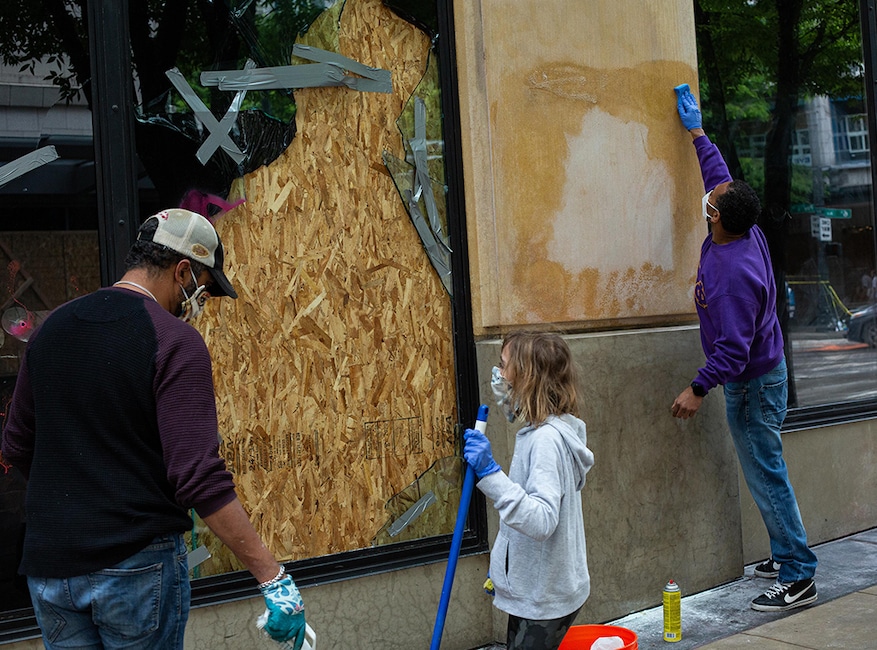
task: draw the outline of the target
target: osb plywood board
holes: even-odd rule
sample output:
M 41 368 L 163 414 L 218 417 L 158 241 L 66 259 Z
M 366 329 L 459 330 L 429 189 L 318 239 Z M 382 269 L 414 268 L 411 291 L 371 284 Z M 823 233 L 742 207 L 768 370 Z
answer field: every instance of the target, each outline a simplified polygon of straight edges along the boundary
M 674 86 L 684 82 L 697 89 L 693 12 L 690 0 L 666 0 L 650 3 L 639 0 L 522 0 L 512 3 L 498 0 L 456 1 L 458 50 L 464 130 L 463 138 L 475 326 L 478 333 L 511 326 L 550 323 L 578 324 L 657 320 L 693 313 L 692 288 L 699 244 L 707 231 L 699 216 L 702 187 L 691 140 L 676 116 Z
M 454 455 L 455 392 L 450 299 L 432 268 L 381 157 L 383 150 L 405 157 L 396 119 L 426 69 L 429 41 L 424 34 L 383 7 L 380 0 L 349 0 L 341 11 L 338 38 L 340 53 L 365 65 L 392 70 L 393 94 L 362 93 L 339 87 L 296 90 L 298 135 L 280 159 L 243 179 L 245 204 L 220 218 L 216 224 L 225 245 L 228 272 L 240 299 L 212 301 L 201 328 L 213 356 L 223 450 L 246 508 L 269 547 L 282 559 L 301 559 L 367 547 L 389 518 L 384 506 L 440 458 Z
M 96 290 L 100 287 L 99 244 L 97 231 L 63 231 L 55 232 L 7 231 L 0 234 L 0 262 L 5 270 L 0 282 L 0 317 L 8 309 L 18 309 L 30 311 L 35 326 L 50 310 L 69 300 Z M 0 329 L 0 375 L 17 375 L 26 344 Z

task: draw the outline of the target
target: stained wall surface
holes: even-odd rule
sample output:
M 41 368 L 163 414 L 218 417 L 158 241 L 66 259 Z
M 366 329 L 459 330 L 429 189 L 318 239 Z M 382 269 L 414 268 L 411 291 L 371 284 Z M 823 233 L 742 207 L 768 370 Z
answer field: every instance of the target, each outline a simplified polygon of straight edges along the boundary
M 789 476 L 796 494 L 810 545 L 836 539 L 877 526 L 877 423 L 873 420 L 858 422 L 791 432 L 783 435 L 783 455 L 788 467 Z M 741 507 L 744 562 L 751 563 L 766 558 L 770 552 L 769 538 L 757 508 L 744 483 L 741 472 Z
M 684 0 L 644 3 L 634 0 L 523 0 L 518 2 L 468 1 L 456 2 L 459 64 L 464 127 L 475 137 L 465 144 L 467 212 L 478 216 L 469 220 L 469 240 L 473 282 L 473 319 L 477 334 L 508 326 L 547 323 L 571 324 L 677 318 L 693 313 L 691 293 L 699 243 L 706 233 L 699 215 L 702 186 L 693 147 L 676 114 L 673 87 L 684 82 L 698 88 L 692 4 Z
M 687 384 L 689 371 L 702 363 L 697 327 L 684 326 L 629 332 L 584 334 L 565 337 L 582 372 L 581 416 L 587 426 L 588 445 L 596 457 L 582 494 L 591 594 L 578 618 L 580 624 L 602 622 L 655 605 L 664 585 L 671 577 L 692 593 L 735 578 L 742 574 L 739 497 L 736 457 L 724 417 L 724 402 L 720 391 L 710 395 L 697 417 L 683 422 L 670 416 L 670 406 L 677 393 Z M 507 424 L 498 413 L 491 413 L 487 428 L 497 460 L 503 468 L 509 466 L 518 425 Z M 500 358 L 501 340 L 486 340 L 477 344 L 482 397 L 490 399 L 490 369 Z M 495 539 L 499 523 L 490 502 L 490 543 Z

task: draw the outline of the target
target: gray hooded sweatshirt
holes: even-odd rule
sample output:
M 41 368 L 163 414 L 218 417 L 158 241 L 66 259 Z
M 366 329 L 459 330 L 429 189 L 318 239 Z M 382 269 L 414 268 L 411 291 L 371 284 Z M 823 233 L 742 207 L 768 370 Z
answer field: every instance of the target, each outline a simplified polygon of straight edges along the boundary
M 478 482 L 478 488 L 493 501 L 500 518 L 500 528 L 490 556 L 490 575 L 496 592 L 494 604 L 500 610 L 517 617 L 536 620 L 558 619 L 580 609 L 590 594 L 590 580 L 587 566 L 581 495 L 587 473 L 594 463 L 593 453 L 586 447 L 586 424 L 571 414 L 550 417 L 540 427 L 526 426 L 517 433 L 514 451 L 508 475 L 501 471 L 488 475 Z

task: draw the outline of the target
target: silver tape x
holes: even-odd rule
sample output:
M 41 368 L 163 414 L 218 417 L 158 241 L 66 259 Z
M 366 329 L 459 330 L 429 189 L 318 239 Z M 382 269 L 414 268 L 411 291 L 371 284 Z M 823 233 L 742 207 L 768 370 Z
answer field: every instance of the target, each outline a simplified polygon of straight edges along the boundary
M 242 103 L 247 91 L 243 88 L 236 95 L 224 117 L 219 121 L 195 93 L 184 77 L 176 67 L 166 71 L 166 75 L 179 93 L 192 109 L 196 117 L 210 133 L 208 137 L 197 151 L 196 156 L 203 166 L 217 149 L 222 148 L 238 165 L 244 160 L 245 155 L 231 138 L 229 134 L 235 122 Z M 248 59 L 243 72 L 255 69 L 255 63 Z

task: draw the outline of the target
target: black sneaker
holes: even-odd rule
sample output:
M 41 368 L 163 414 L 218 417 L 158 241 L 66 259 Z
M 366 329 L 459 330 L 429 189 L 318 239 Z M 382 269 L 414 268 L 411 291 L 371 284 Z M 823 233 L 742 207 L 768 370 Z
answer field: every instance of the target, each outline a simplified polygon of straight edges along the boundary
M 817 600 L 817 590 L 813 579 L 805 579 L 790 583 L 776 583 L 762 595 L 751 601 L 751 608 L 758 611 L 784 611 L 807 605 Z
M 778 577 L 781 564 L 774 561 L 772 556 L 763 562 L 755 566 L 754 571 L 754 576 L 765 578 L 776 578 Z

